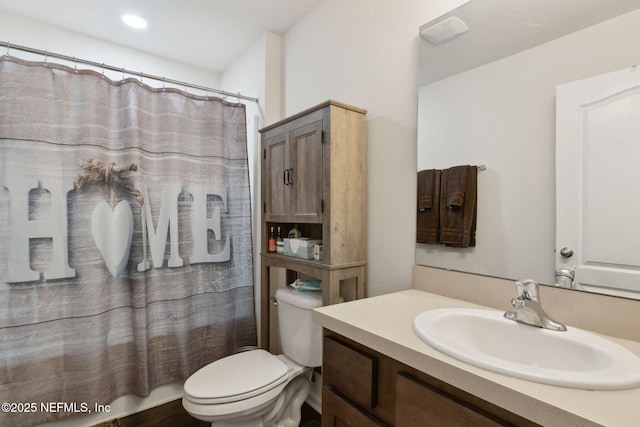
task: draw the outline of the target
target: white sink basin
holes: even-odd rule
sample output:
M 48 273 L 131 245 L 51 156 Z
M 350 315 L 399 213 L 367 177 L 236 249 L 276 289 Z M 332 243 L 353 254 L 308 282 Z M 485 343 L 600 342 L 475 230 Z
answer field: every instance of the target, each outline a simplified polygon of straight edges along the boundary
M 503 318 L 503 312 L 479 309 L 438 309 L 423 312 L 414 319 L 413 328 L 418 337 L 438 350 L 452 357 L 478 367 L 514 377 L 557 386 L 597 390 L 616 390 L 640 387 L 640 358 L 622 346 L 586 331 L 570 327 L 564 332 L 553 331 L 523 324 Z

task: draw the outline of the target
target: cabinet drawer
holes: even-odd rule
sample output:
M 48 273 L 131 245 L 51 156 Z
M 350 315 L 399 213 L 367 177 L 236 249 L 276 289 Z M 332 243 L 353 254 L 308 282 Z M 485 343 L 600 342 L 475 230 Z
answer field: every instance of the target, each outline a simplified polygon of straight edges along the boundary
M 467 404 L 423 382 L 404 373 L 397 373 L 396 378 L 396 427 L 448 427 L 468 426 L 489 427 L 507 426 L 512 424 L 498 420 L 481 410 Z
M 324 387 L 322 394 L 322 402 L 323 407 L 322 414 L 322 427 L 340 427 L 344 426 L 363 427 L 380 427 L 385 426 L 381 422 L 352 405 L 329 387 Z
M 331 337 L 324 337 L 323 361 L 322 372 L 324 384 L 329 385 L 338 390 L 348 398 L 365 409 L 370 410 L 376 407 L 377 401 L 377 388 L 378 362 L 376 358 L 341 342 Z

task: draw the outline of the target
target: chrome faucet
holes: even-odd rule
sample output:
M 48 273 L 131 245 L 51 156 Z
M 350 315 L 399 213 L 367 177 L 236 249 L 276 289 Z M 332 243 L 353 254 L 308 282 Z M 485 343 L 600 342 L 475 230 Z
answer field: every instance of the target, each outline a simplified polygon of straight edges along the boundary
M 516 311 L 503 313 L 505 318 L 530 325 L 557 331 L 567 331 L 566 326 L 550 318 L 542 308 L 538 291 L 538 283 L 530 279 L 516 281 L 516 285 L 518 296 L 510 301 Z

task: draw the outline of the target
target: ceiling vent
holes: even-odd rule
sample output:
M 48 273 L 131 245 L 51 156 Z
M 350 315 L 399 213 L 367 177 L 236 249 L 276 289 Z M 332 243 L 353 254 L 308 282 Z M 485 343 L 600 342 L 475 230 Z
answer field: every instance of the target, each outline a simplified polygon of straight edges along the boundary
M 456 17 L 450 17 L 436 24 L 426 27 L 424 26 L 420 28 L 420 33 L 422 37 L 434 45 L 438 45 L 453 39 L 468 31 L 468 26 L 460 19 Z

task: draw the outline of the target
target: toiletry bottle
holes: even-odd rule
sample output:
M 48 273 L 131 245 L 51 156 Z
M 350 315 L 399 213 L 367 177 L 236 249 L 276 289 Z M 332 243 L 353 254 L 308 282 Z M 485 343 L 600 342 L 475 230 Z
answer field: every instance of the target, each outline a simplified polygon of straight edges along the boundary
M 295 224 L 293 229 L 290 230 L 288 234 L 288 238 L 299 238 L 301 237 L 301 233 L 299 229 L 299 225 L 297 224 Z
M 276 252 L 276 238 L 274 232 L 274 227 L 271 227 L 270 229 L 270 233 L 268 241 L 268 252 Z
M 276 248 L 276 252 L 280 254 L 283 254 L 284 250 L 284 242 L 282 237 L 281 236 L 281 227 L 278 226 L 277 229 Z

